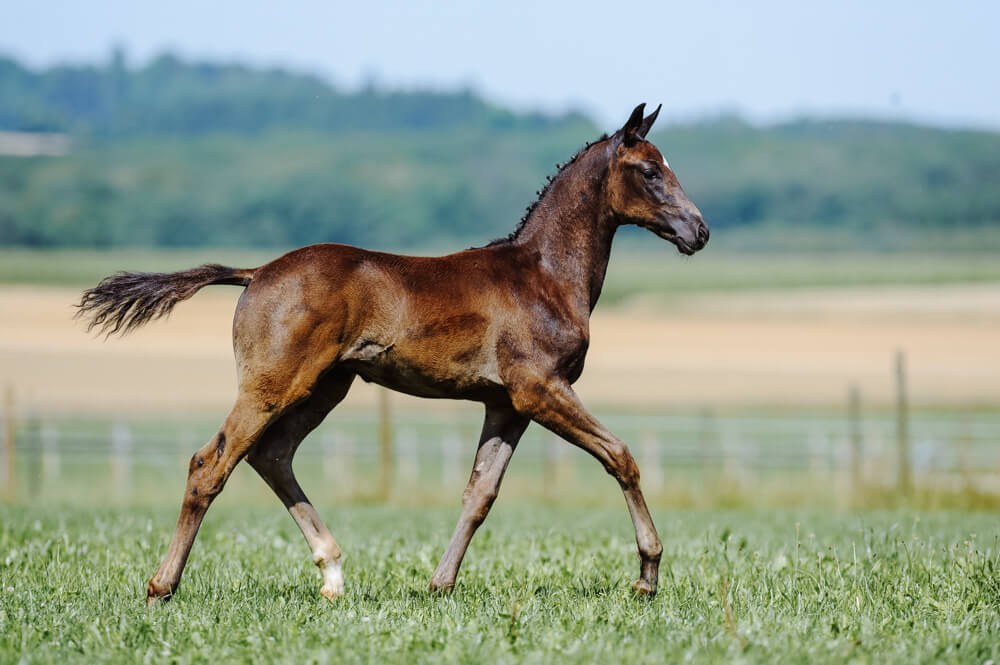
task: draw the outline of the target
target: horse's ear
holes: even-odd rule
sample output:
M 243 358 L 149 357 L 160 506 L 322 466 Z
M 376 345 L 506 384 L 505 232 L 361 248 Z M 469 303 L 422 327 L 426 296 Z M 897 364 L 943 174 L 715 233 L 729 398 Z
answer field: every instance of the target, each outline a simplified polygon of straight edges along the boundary
M 621 130 L 625 144 L 630 146 L 642 138 L 638 133 L 642 123 L 645 104 L 643 103 L 636 106 L 630 117 Z
M 645 138 L 648 132 L 654 123 L 662 107 L 661 103 L 650 115 L 643 119 L 637 133 L 640 138 Z

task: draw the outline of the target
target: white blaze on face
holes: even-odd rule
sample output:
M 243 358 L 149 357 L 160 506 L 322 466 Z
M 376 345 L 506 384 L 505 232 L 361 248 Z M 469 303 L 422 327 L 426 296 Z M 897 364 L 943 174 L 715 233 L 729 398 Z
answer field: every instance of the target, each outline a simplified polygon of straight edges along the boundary
M 664 155 L 663 159 L 663 163 L 665 167 L 669 170 L 670 168 L 669 164 L 667 160 Z

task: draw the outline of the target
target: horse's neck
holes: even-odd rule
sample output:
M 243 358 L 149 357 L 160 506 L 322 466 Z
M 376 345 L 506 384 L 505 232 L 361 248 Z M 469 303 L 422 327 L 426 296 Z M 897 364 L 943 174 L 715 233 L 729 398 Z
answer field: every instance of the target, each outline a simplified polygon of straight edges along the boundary
M 548 192 L 532 212 L 519 235 L 517 244 L 527 250 L 538 254 L 542 268 L 554 276 L 556 284 L 576 303 L 592 311 L 600 295 L 610 257 L 613 238 L 617 225 L 605 208 L 601 194 L 604 179 L 590 176 L 583 164 L 573 164 L 553 182 Z

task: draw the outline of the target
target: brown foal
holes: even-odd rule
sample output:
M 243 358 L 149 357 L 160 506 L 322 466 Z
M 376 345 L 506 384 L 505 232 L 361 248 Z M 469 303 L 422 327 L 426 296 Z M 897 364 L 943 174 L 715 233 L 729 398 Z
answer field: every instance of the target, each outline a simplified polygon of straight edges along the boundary
M 703 248 L 710 235 L 697 208 L 690 202 L 657 147 L 644 139 L 660 109 L 644 118 L 641 104 L 618 132 L 588 145 L 559 170 L 512 235 L 490 245 L 436 258 L 400 256 L 335 244 L 318 244 L 295 250 L 255 270 L 212 265 L 172 274 L 117 273 L 83 294 L 79 314 L 106 333 L 126 332 L 163 314 L 207 284 L 245 285 L 236 309 L 232 335 L 239 379 L 237 402 L 216 435 L 192 457 L 179 520 L 164 560 L 147 585 L 147 603 L 168 598 L 175 592 L 202 518 L 244 456 L 280 498 L 301 529 L 325 580 L 320 592 L 331 600 L 344 592 L 340 548 L 301 489 L 291 468 L 298 445 L 346 395 L 355 377 L 416 396 L 473 400 L 485 404 L 485 421 L 458 523 L 430 584 L 430 590 L 451 590 L 470 540 L 496 498 L 507 465 L 529 421 L 535 421 L 596 457 L 622 488 L 635 531 L 641 565 L 635 591 L 655 595 L 662 547 L 639 486 L 639 471 L 627 446 L 587 411 L 571 387 L 582 371 L 589 340 L 589 317 L 600 295 L 616 228 L 634 223 L 673 243 L 685 255 Z

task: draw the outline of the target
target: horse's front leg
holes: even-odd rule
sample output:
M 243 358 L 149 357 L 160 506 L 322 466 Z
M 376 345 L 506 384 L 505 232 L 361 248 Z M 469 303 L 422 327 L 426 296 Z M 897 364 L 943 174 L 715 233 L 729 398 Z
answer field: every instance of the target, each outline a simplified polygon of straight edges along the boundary
M 430 582 L 430 591 L 448 591 L 454 587 L 458 571 L 467 548 L 476 530 L 484 520 L 497 496 L 505 470 L 517 444 L 529 421 L 509 408 L 498 409 L 487 407 L 485 420 L 471 476 L 463 495 L 462 512 L 450 542 Z
M 639 485 L 639 470 L 626 444 L 603 426 L 583 405 L 567 381 L 557 377 L 546 378 L 530 375 L 515 381 L 510 391 L 513 404 L 517 410 L 597 458 L 621 486 L 633 522 L 636 540 L 641 561 L 640 577 L 632 587 L 640 594 L 655 595 L 657 588 L 658 572 L 662 546 Z

